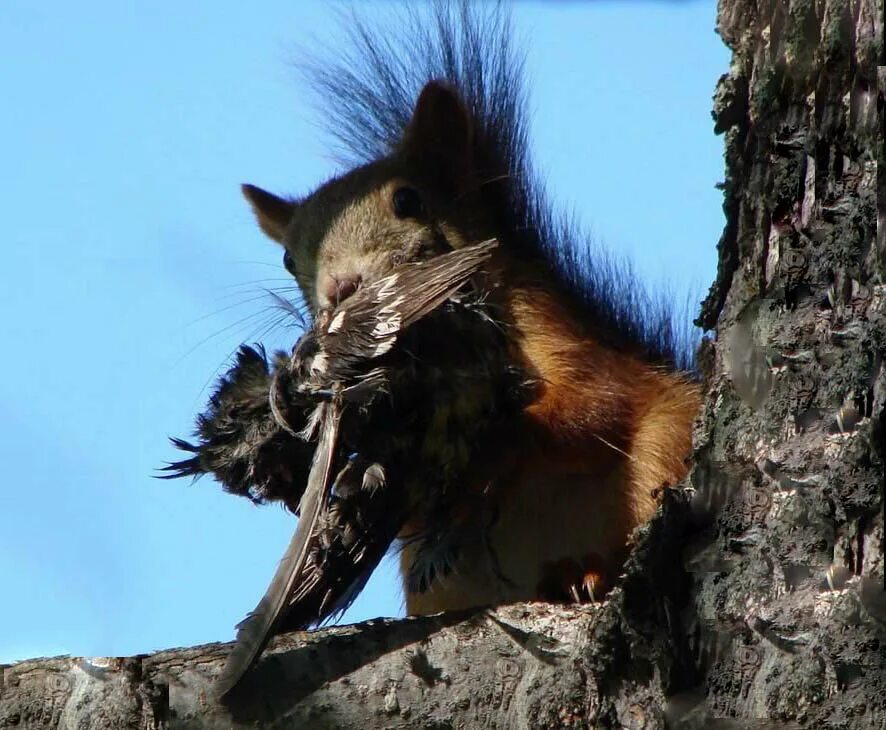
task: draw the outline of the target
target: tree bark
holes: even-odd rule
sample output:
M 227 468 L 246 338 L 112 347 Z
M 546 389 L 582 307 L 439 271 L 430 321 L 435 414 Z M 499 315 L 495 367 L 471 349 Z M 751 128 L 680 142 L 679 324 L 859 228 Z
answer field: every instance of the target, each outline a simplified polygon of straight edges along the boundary
M 624 583 L 605 604 L 566 607 L 546 604 L 522 604 L 490 610 L 399 620 L 381 620 L 311 632 L 297 632 L 275 638 L 259 663 L 224 705 L 215 700 L 211 685 L 220 672 L 230 645 L 213 644 L 126 658 L 91 660 L 65 657 L 22 662 L 4 668 L 0 690 L 0 728 L 195 728 L 199 727 L 362 728 L 418 728 L 661 727 L 667 690 L 691 661 L 681 641 L 677 606 L 687 598 L 676 538 L 684 534 L 689 502 L 680 490 L 666 492 L 661 514 L 640 532 Z
M 715 123 L 726 139 L 725 209 L 729 220 L 720 243 L 720 271 L 700 317 L 704 327 L 716 325 L 717 335 L 691 481 L 697 490 L 697 503 L 713 520 L 690 548 L 692 641 L 698 653 L 708 655 L 704 674 L 707 712 L 720 716 L 798 721 L 813 727 L 886 727 L 886 664 L 883 579 L 883 406 L 886 394 L 885 246 L 876 234 L 877 162 L 883 142 L 878 114 L 878 65 L 883 63 L 883 4 L 875 1 L 765 2 L 722 0 L 718 18 L 719 33 L 735 51 L 730 71 L 720 82 L 715 101 Z
M 715 128 L 726 135 L 725 230 L 720 241 L 718 275 L 698 321 L 717 335 L 700 350 L 707 399 L 696 428 L 694 466 L 685 486 L 665 490 L 662 511 L 639 533 L 622 582 L 605 604 L 572 608 L 532 604 L 464 614 L 363 624 L 279 637 L 237 695 L 221 706 L 210 691 L 228 649 L 216 644 L 111 660 L 38 659 L 4 667 L 0 679 L 0 727 L 415 727 L 846 727 L 886 727 L 886 595 L 883 583 L 883 409 L 886 398 L 886 268 L 884 131 L 883 0 L 720 0 L 718 30 L 735 55 L 715 95 Z

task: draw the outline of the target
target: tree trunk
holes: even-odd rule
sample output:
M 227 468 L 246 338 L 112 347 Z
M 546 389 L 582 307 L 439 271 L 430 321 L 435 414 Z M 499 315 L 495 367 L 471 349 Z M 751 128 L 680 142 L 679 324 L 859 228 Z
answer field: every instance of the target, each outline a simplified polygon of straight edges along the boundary
M 718 328 L 701 427 L 696 435 L 696 464 L 691 477 L 700 510 L 710 512 L 711 523 L 689 548 L 686 564 L 693 575 L 690 638 L 697 654 L 705 656 L 706 711 L 715 716 L 798 721 L 813 727 L 886 727 L 886 603 L 883 591 L 883 407 L 886 396 L 886 278 L 886 247 L 876 234 L 877 162 L 883 143 L 878 115 L 878 63 L 883 64 L 883 4 L 871 0 L 798 2 L 723 0 L 719 7 L 718 30 L 735 52 L 729 74 L 721 79 L 716 96 L 716 124 L 726 137 L 725 230 L 721 240 L 718 279 L 702 309 L 701 324 Z
M 727 223 L 719 245 L 719 270 L 698 321 L 718 335 L 700 351 L 707 396 L 695 437 L 695 463 L 686 488 L 666 490 L 661 514 L 640 531 L 622 583 L 605 604 L 573 608 L 529 604 L 476 613 L 364 624 L 279 637 L 229 705 L 218 705 L 209 690 L 228 650 L 217 644 L 113 660 L 41 659 L 5 667 L 0 678 L 0 727 L 392 727 L 774 727 L 886 727 L 886 595 L 883 584 L 883 408 L 886 397 L 886 246 L 883 209 L 875 210 L 884 196 L 883 111 L 886 77 L 883 73 L 883 0 L 721 0 L 717 27 L 735 56 L 714 97 L 716 128 L 725 134 L 727 170 L 724 188 Z

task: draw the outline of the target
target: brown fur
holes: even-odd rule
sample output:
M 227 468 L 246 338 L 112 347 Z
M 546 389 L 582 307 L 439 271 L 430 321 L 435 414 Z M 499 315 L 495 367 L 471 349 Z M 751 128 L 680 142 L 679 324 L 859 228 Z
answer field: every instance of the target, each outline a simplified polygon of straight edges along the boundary
M 520 423 L 501 440 L 508 445 L 479 470 L 484 480 L 473 488 L 483 489 L 503 515 L 498 530 L 491 533 L 490 546 L 499 562 L 506 561 L 515 541 L 530 545 L 534 560 L 503 578 L 517 583 L 517 591 L 503 590 L 500 597 L 489 588 L 498 581 L 488 568 L 481 549 L 462 563 L 468 567 L 424 594 L 407 595 L 407 612 L 418 614 L 518 599 L 568 600 L 576 596 L 598 598 L 614 582 L 624 558 L 630 533 L 650 518 L 657 506 L 656 489 L 679 482 L 686 473 L 693 421 L 699 405 L 698 387 L 679 374 L 665 371 L 604 346 L 587 334 L 558 298 L 539 283 L 503 289 L 504 310 L 516 333 L 518 355 L 543 381 L 538 398 L 526 408 Z M 578 546 L 566 554 L 545 554 L 547 543 L 564 530 L 580 531 L 563 541 Z M 414 556 L 408 545 L 401 559 L 404 575 Z M 583 526 L 576 514 L 602 517 Z M 508 502 L 521 501 L 525 508 L 507 511 Z M 489 473 L 496 475 L 491 490 L 486 479 Z M 410 525 L 405 532 L 409 533 L 419 526 Z
M 546 263 L 512 253 L 505 240 L 489 273 L 492 295 L 513 342 L 514 357 L 539 379 L 538 397 L 493 443 L 473 470 L 477 480 L 465 486 L 461 520 L 472 527 L 454 574 L 439 579 L 427 593 L 406 595 L 408 613 L 419 614 L 513 600 L 598 597 L 618 574 L 631 531 L 650 517 L 656 506 L 655 489 L 682 479 L 691 444 L 691 426 L 700 401 L 697 387 L 681 374 L 643 360 L 628 347 L 613 345 L 613 332 L 597 333 L 552 277 Z M 243 187 L 263 230 L 288 249 L 305 299 L 314 312 L 331 305 L 323 281 L 352 277 L 365 281 L 377 279 L 400 261 L 422 258 L 501 234 L 479 198 L 479 182 L 472 173 L 470 117 L 454 91 L 433 82 L 423 90 L 398 152 L 329 182 L 302 201 L 286 201 L 251 186 Z M 406 185 L 418 191 L 423 205 L 421 216 L 398 217 L 391 206 L 394 191 Z M 414 557 L 414 546 L 406 545 L 401 554 L 404 576 Z M 474 517 L 481 506 L 494 516 L 487 520 Z M 410 535 L 423 526 L 412 523 L 403 532 Z

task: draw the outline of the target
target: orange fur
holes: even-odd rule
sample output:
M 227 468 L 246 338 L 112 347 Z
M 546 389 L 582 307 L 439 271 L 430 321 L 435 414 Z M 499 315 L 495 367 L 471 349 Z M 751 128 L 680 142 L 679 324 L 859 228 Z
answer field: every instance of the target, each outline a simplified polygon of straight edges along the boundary
M 478 465 L 479 482 L 469 486 L 495 505 L 499 521 L 485 535 L 490 547 L 469 547 L 456 572 L 422 594 L 406 594 L 407 610 L 411 615 L 517 600 L 572 600 L 580 596 L 597 600 L 611 586 L 623 562 L 632 530 L 650 518 L 656 507 L 655 489 L 683 478 L 691 445 L 691 427 L 699 405 L 698 387 L 679 374 L 666 371 L 602 343 L 542 281 L 527 279 L 503 267 L 498 278 L 511 286 L 500 286 L 505 323 L 515 330 L 519 359 L 541 380 L 538 396 L 499 440 L 499 449 L 488 449 L 488 462 Z M 402 556 L 404 575 L 415 554 L 407 545 Z

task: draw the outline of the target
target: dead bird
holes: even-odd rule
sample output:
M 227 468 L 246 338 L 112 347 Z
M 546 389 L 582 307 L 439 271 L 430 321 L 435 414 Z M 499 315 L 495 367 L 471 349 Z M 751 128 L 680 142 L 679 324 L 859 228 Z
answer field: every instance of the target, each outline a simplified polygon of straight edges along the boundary
M 405 266 L 360 289 L 332 311 L 322 311 L 289 356 L 278 354 L 271 369 L 262 350 L 241 347 L 235 366 L 222 379 L 206 413 L 198 417 L 197 445 L 175 438 L 172 443 L 194 455 L 167 468 L 170 477 L 215 474 L 227 490 L 259 501 L 280 500 L 300 515 L 297 529 L 264 597 L 238 628 L 237 641 L 216 687 L 222 696 L 232 689 L 275 633 L 315 626 L 347 609 L 408 520 L 428 526 L 407 538 L 421 550 L 413 581 L 419 591 L 450 571 L 457 559 L 459 530 L 448 530 L 446 540 L 431 526 L 456 523 L 452 500 L 486 439 L 524 405 L 533 379 L 511 364 L 503 330 L 485 303 L 484 293 L 467 282 L 490 257 L 495 242 L 486 242 Z

